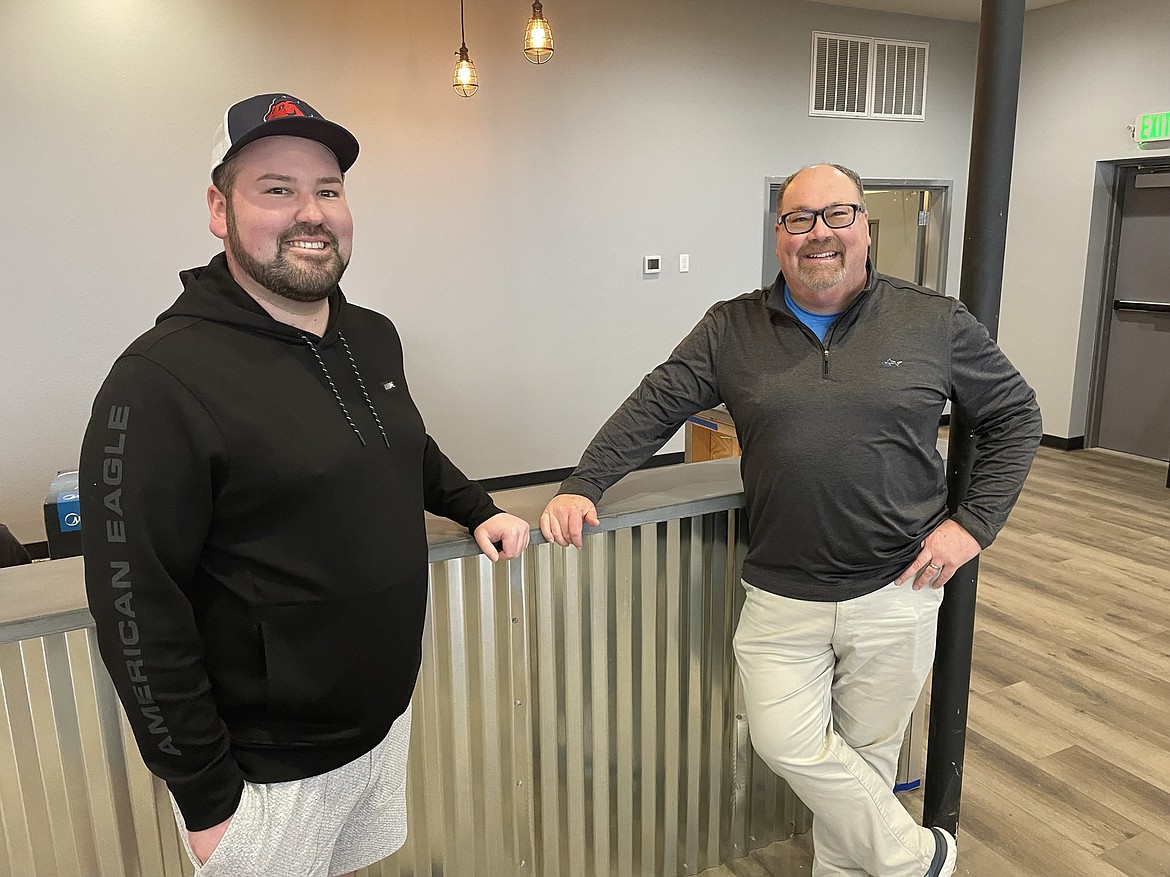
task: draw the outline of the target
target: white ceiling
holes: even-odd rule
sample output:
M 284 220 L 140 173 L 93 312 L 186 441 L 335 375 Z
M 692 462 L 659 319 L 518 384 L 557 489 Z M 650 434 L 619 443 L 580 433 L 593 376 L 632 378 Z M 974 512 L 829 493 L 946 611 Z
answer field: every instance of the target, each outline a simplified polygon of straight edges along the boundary
M 930 17 L 975 22 L 979 21 L 982 4 L 982 0 L 814 0 L 826 4 Z M 1031 10 L 1064 2 L 1069 0 L 1025 0 L 1025 10 Z

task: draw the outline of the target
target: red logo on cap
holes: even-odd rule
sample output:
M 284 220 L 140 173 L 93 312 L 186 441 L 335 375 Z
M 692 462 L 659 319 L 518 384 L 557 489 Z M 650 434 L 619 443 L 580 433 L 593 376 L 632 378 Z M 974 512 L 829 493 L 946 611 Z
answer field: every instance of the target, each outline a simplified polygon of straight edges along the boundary
M 266 121 L 278 118 L 307 115 L 294 100 L 288 99 L 274 101 L 271 108 L 264 118 L 265 122 Z

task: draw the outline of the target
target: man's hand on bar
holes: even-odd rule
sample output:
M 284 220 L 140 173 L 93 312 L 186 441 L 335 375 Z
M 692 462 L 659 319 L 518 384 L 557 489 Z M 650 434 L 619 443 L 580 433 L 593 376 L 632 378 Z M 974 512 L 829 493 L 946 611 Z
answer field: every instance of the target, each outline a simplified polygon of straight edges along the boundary
M 584 496 L 572 494 L 563 494 L 553 497 L 540 517 L 540 528 L 545 539 L 564 547 L 570 544 L 578 548 L 582 548 L 582 539 L 583 523 L 596 527 L 599 523 L 594 503 Z
M 507 512 L 495 515 L 477 527 L 473 535 L 482 552 L 492 561 L 517 559 L 529 544 L 530 528 L 528 522 Z

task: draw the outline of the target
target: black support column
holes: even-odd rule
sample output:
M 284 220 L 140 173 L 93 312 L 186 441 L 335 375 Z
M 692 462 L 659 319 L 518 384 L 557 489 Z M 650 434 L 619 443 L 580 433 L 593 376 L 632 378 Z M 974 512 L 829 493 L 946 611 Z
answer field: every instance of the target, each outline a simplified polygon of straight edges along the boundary
M 1018 98 L 1025 0 L 983 0 L 981 17 L 971 153 L 961 273 L 960 299 L 988 329 L 994 339 L 997 335 Z M 961 797 L 978 573 L 978 557 L 959 569 L 946 587 L 947 595 L 939 615 L 938 642 L 932 686 L 923 822 L 957 833 Z M 974 458 L 974 438 L 963 410 L 953 405 L 948 450 L 949 505 L 952 513 L 967 490 Z

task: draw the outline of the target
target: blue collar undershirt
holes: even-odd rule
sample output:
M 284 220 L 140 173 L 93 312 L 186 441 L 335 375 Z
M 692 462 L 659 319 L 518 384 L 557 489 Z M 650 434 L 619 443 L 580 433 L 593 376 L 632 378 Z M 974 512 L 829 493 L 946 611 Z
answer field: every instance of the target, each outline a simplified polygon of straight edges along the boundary
M 784 283 L 784 296 L 785 302 L 796 318 L 815 333 L 823 344 L 824 340 L 829 328 L 841 312 L 830 314 L 816 314 L 805 310 L 796 303 L 791 294 L 787 283 Z

